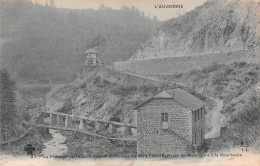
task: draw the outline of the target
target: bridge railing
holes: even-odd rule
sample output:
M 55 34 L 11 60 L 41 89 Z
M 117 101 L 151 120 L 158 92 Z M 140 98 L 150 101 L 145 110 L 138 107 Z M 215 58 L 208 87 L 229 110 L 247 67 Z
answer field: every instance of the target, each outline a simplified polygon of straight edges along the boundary
M 42 117 L 38 124 L 34 124 L 34 126 L 39 127 L 44 127 L 63 130 L 67 130 L 83 132 L 83 133 L 91 135 L 95 135 L 97 134 L 97 136 L 110 138 L 116 140 L 135 140 L 136 132 L 136 126 L 132 125 L 133 124 L 128 124 L 112 121 L 103 120 L 90 118 L 88 117 L 81 117 L 70 114 L 59 113 L 57 112 L 43 111 L 45 112 L 41 112 L 41 117 Z M 105 130 L 108 130 L 108 134 L 104 135 L 100 134 L 97 133 Z M 117 133 L 121 133 L 118 135 L 123 135 L 123 137 L 110 137 L 115 134 Z M 90 123 L 94 123 L 94 128 L 90 126 Z M 46 122 L 46 118 L 50 118 L 47 120 Z M 95 130 L 95 132 L 92 131 Z
M 124 126 L 134 128 L 136 128 L 136 126 L 131 124 L 117 122 L 115 121 L 111 121 L 99 119 L 96 119 L 88 117 L 81 117 L 71 114 L 67 114 L 56 112 L 47 111 L 43 112 L 40 113 L 42 113 L 56 115 L 65 116 L 63 117 L 68 117 L 80 120 L 80 119 L 96 122 L 101 122 L 111 124 L 118 126 Z

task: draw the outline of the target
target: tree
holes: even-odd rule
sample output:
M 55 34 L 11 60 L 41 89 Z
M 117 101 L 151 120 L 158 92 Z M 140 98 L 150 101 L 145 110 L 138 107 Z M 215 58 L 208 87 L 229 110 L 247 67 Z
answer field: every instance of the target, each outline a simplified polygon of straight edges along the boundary
M 153 20 L 156 21 L 157 21 L 157 16 L 154 15 Z
M 11 79 L 6 69 L 1 69 L 0 74 L 0 99 L 1 111 L 0 109 L 1 117 L 1 129 L 2 137 L 4 133 L 10 133 L 12 134 L 14 130 L 14 125 L 16 125 L 15 119 L 18 119 L 18 117 L 16 113 L 16 108 L 15 104 L 16 100 L 15 94 L 16 86 L 15 82 L 12 80 Z M 7 139 L 9 137 L 5 135 Z
M 143 11 L 141 13 L 142 18 L 145 18 L 145 15 Z
M 99 10 L 104 10 L 105 9 L 105 5 L 103 3 L 99 6 Z
M 48 3 L 46 1 L 45 6 L 46 7 L 48 7 Z
M 50 5 L 51 7 L 55 7 L 55 4 L 54 0 L 50 0 Z

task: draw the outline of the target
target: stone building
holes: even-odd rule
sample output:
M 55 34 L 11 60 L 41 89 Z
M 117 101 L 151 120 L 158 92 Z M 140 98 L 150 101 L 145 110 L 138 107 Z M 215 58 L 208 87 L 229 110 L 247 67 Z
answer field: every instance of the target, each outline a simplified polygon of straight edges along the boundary
M 102 65 L 102 63 L 99 59 L 98 57 L 98 53 L 95 49 L 91 48 L 89 49 L 84 52 L 85 60 L 85 61 L 84 65 L 88 67 L 98 66 Z
M 181 89 L 174 89 L 162 92 L 134 108 L 137 113 L 137 149 L 138 155 L 179 155 L 191 153 L 196 152 L 203 143 L 205 134 L 205 110 L 206 104 L 199 99 L 187 92 Z

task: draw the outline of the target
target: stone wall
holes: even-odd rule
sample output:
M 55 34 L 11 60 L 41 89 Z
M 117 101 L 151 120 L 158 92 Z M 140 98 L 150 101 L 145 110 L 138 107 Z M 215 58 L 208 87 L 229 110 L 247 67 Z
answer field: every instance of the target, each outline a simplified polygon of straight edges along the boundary
M 151 99 L 150 101 L 136 109 L 137 113 L 137 148 L 138 154 L 168 154 L 172 155 L 177 154 L 183 154 L 190 153 L 190 147 L 192 140 L 192 113 L 189 109 L 184 107 L 173 99 Z M 160 128 L 162 127 L 161 120 L 161 113 L 168 113 L 168 124 L 169 128 L 167 130 Z
M 193 145 L 198 146 L 202 145 L 205 139 L 205 109 L 204 107 L 200 109 L 192 112 L 192 143 Z M 195 135 L 196 133 L 196 137 L 195 139 Z M 195 140 L 196 138 L 196 142 L 195 144 Z M 195 115 L 196 112 L 196 117 Z
M 125 71 L 147 75 L 171 75 L 179 73 L 183 73 L 188 72 L 194 69 L 201 69 L 214 63 L 227 64 L 236 62 L 259 63 L 259 57 L 256 51 L 237 51 L 239 52 L 226 53 L 210 54 L 208 55 L 190 56 L 177 57 L 171 58 L 155 59 L 135 61 L 130 61 L 114 62 L 114 68 L 118 70 Z
M 129 74 L 122 72 L 111 69 L 113 68 L 106 67 L 104 66 L 103 68 L 102 66 L 97 74 L 99 77 L 110 82 L 125 85 L 135 85 L 133 86 L 147 85 L 160 86 L 161 83 L 155 80 L 151 80 L 149 79 L 143 78 Z

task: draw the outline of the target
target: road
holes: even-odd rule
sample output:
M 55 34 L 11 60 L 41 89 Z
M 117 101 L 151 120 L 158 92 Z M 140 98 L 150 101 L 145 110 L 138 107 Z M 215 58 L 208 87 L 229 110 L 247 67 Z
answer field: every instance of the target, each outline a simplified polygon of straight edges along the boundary
M 223 100 L 216 99 L 214 98 L 210 98 L 215 101 L 217 105 L 211 112 L 212 112 L 209 118 L 210 119 L 210 123 L 212 127 L 210 131 L 205 135 L 205 139 L 218 138 L 220 136 L 220 132 L 222 124 L 222 119 L 221 121 L 222 116 L 221 111 L 223 108 Z

